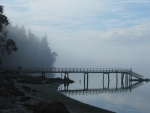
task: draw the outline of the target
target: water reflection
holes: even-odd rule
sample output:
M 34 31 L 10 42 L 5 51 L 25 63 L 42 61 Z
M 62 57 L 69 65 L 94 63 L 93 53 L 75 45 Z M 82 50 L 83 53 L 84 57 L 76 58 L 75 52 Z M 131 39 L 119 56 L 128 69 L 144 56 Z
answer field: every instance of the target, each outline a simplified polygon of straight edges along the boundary
M 109 73 L 103 73 L 103 77 L 102 81 L 103 83 L 103 87 L 101 88 L 95 88 L 89 89 L 89 77 L 88 73 L 84 73 L 83 90 L 82 88 L 78 89 L 74 89 L 74 90 L 69 89 L 69 83 L 70 85 L 69 78 L 69 74 L 67 73 L 65 73 L 64 80 L 64 90 L 61 86 L 59 89 L 60 92 L 64 94 L 91 94 L 106 93 L 119 93 L 130 92 L 134 89 L 138 87 L 144 83 L 141 81 L 137 81 L 133 83 L 132 75 L 131 77 L 130 75 L 121 73 L 121 84 L 120 84 L 121 86 L 118 85 L 118 73 L 116 73 L 116 84 L 114 88 L 110 88 L 110 77 Z M 104 82 L 106 82 L 105 80 L 105 76 L 109 77 L 107 79 L 107 83 Z M 81 83 L 81 79 L 79 82 Z M 104 85 L 107 84 L 106 86 Z
M 86 74 L 79 75 L 78 77 L 70 75 L 70 79 L 75 80 L 75 83 L 71 84 L 65 83 L 60 86 L 58 90 L 62 93 L 72 98 L 91 105 L 102 108 L 114 111 L 118 113 L 149 113 L 150 109 L 149 107 L 148 107 L 150 103 L 150 99 L 148 98 L 150 93 L 149 88 L 149 84 L 142 85 L 145 83 L 143 81 L 139 81 L 135 80 L 136 78 L 130 76 L 125 74 L 114 74 L 110 77 L 108 73 L 105 73 L 100 75 L 98 74 L 94 74 L 90 75 Z M 143 85 L 142 86 L 142 87 L 139 86 Z
M 108 88 L 110 87 L 106 88 L 102 87 L 104 88 L 97 88 L 93 89 L 95 88 L 90 89 L 88 88 L 88 89 L 84 87 L 84 89 L 78 89 L 70 90 L 69 87 L 69 83 L 67 82 L 68 83 L 64 83 L 64 89 L 61 88 L 63 87 L 59 88 L 59 90 L 60 92 L 66 95 L 71 95 L 69 94 L 73 95 L 72 94 L 78 95 L 93 94 L 108 93 L 115 93 L 113 94 L 118 93 L 123 93 L 130 92 L 134 89 L 144 84 L 142 83 L 144 82 L 137 82 L 129 86 L 125 87 L 117 88 L 119 87 L 112 88 Z M 88 87 L 88 85 L 86 86 Z

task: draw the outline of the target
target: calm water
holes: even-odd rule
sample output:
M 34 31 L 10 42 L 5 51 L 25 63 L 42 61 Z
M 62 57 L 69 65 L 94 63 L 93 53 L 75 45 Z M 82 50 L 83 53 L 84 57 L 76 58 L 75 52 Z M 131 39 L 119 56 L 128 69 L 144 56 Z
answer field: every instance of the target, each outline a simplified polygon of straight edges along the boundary
M 104 81 L 103 83 L 103 75 L 101 74 L 89 74 L 88 89 L 92 91 L 88 91 L 82 90 L 87 88 L 87 80 L 85 80 L 85 86 L 84 83 L 84 75 L 82 74 L 71 74 L 70 73 L 69 78 L 75 81 L 73 84 L 69 84 L 68 89 L 63 85 L 62 84 L 59 88 L 59 90 L 63 90 L 65 89 L 70 91 L 63 92 L 63 94 L 72 98 L 80 101 L 97 107 L 106 109 L 117 112 L 118 113 L 150 113 L 149 110 L 150 112 L 150 83 L 145 83 L 147 82 L 140 83 L 132 82 L 132 86 L 130 82 L 130 88 L 128 83 L 128 88 L 124 88 L 123 90 L 123 86 L 126 87 L 127 87 L 127 85 L 125 85 L 125 78 L 122 85 L 121 79 L 121 75 L 118 75 L 118 83 L 116 80 L 116 75 L 111 74 L 110 77 L 110 82 L 108 82 L 108 76 L 106 75 L 105 74 Z

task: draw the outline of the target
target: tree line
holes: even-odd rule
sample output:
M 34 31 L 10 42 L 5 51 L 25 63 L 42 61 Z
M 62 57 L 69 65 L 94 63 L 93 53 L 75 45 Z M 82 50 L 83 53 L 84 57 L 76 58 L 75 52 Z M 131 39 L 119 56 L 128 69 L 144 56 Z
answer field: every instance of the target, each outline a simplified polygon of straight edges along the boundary
M 0 47 L 1 51 L 0 54 L 0 58 L 2 65 L 7 66 L 7 65 L 12 66 L 18 66 L 37 67 L 53 67 L 54 63 L 55 63 L 57 54 L 54 52 L 52 52 L 52 51 L 47 40 L 48 37 L 46 35 L 42 37 L 39 37 L 32 33 L 31 29 L 27 31 L 24 26 L 17 26 L 19 25 L 14 26 L 10 23 L 8 21 L 6 16 L 4 15 L 3 14 L 3 6 L 0 6 L 1 7 L 0 10 L 1 14 L 0 15 Z M 2 21 L 5 20 L 4 22 Z M 6 55 L 9 54 L 11 55 Z

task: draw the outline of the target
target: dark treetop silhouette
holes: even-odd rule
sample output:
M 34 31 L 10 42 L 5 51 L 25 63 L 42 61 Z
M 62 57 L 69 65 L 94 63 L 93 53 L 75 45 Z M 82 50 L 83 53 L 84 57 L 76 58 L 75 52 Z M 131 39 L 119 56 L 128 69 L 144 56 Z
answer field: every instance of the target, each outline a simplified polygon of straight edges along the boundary
M 10 54 L 12 55 L 7 55 L 3 60 L 5 66 L 9 65 L 10 66 L 20 66 L 25 67 L 23 66 L 32 67 L 53 67 L 53 65 L 55 62 L 57 54 L 54 52 L 52 52 L 51 47 L 50 49 L 49 44 L 47 40 L 47 36 L 39 37 L 34 34 L 33 34 L 31 30 L 26 31 L 25 27 L 23 26 L 17 26 L 19 25 L 14 26 L 10 23 L 7 28 L 8 33 L 8 37 L 10 37 L 14 40 L 16 41 L 17 45 L 19 48 L 16 53 Z
M 11 51 L 16 51 L 17 49 L 15 42 L 11 39 L 7 39 L 7 34 L 6 27 L 9 23 L 7 18 L 3 13 L 3 6 L 0 6 L 0 45 L 1 53 L 5 54 L 3 53 L 7 52 L 5 53 L 10 54 L 13 52 Z
M 13 52 L 11 51 L 17 51 L 17 48 L 15 42 L 11 39 L 7 39 L 7 32 L 6 27 L 9 23 L 7 18 L 3 13 L 3 7 L 4 6 L 0 5 L 0 49 L 1 53 L 0 51 L 0 56 L 4 55 L 5 53 L 10 54 Z M 2 63 L 2 59 L 1 58 L 3 57 L 0 57 L 0 63 Z
M 3 63 L 3 66 L 7 66 L 7 65 L 12 66 L 38 66 L 41 67 L 41 66 L 45 66 L 45 67 L 53 67 L 53 65 L 56 59 L 57 54 L 56 53 L 51 51 L 47 40 L 47 36 L 45 35 L 41 39 L 32 33 L 31 30 L 30 30 L 26 33 L 26 31 L 25 28 L 22 26 L 22 27 L 20 27 L 17 25 L 16 26 L 12 26 L 12 24 L 8 22 L 8 20 L 7 17 L 5 15 L 3 15 L 3 6 L 0 6 L 0 61 Z M 14 53 L 14 54 L 11 54 L 12 52 L 17 50 L 17 52 Z M 5 53 L 12 55 L 6 55 L 4 56 Z M 19 47 L 19 49 L 17 50 L 17 47 Z M 17 43 L 17 47 L 16 47 L 16 43 Z M 6 26 L 8 27 L 6 28 Z M 15 42 L 13 40 L 15 40 Z

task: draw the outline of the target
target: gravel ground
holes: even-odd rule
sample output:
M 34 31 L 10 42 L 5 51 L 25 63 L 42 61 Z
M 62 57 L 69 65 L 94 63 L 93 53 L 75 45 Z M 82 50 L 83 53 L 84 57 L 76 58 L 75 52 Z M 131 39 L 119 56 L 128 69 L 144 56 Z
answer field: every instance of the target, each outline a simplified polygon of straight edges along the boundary
M 99 108 L 83 103 L 68 97 L 67 97 L 59 92 L 58 90 L 57 92 L 57 89 L 59 85 L 58 83 L 56 84 L 57 83 L 51 84 L 31 84 L 19 83 L 15 82 L 16 87 L 17 87 L 26 93 L 26 95 L 33 98 L 37 100 L 47 101 L 51 102 L 52 101 L 59 101 L 63 102 L 70 113 L 114 113 L 114 112 Z M 31 91 L 26 91 L 21 88 L 22 86 L 26 86 L 31 88 Z M 19 105 L 20 105 L 19 101 L 18 104 Z

